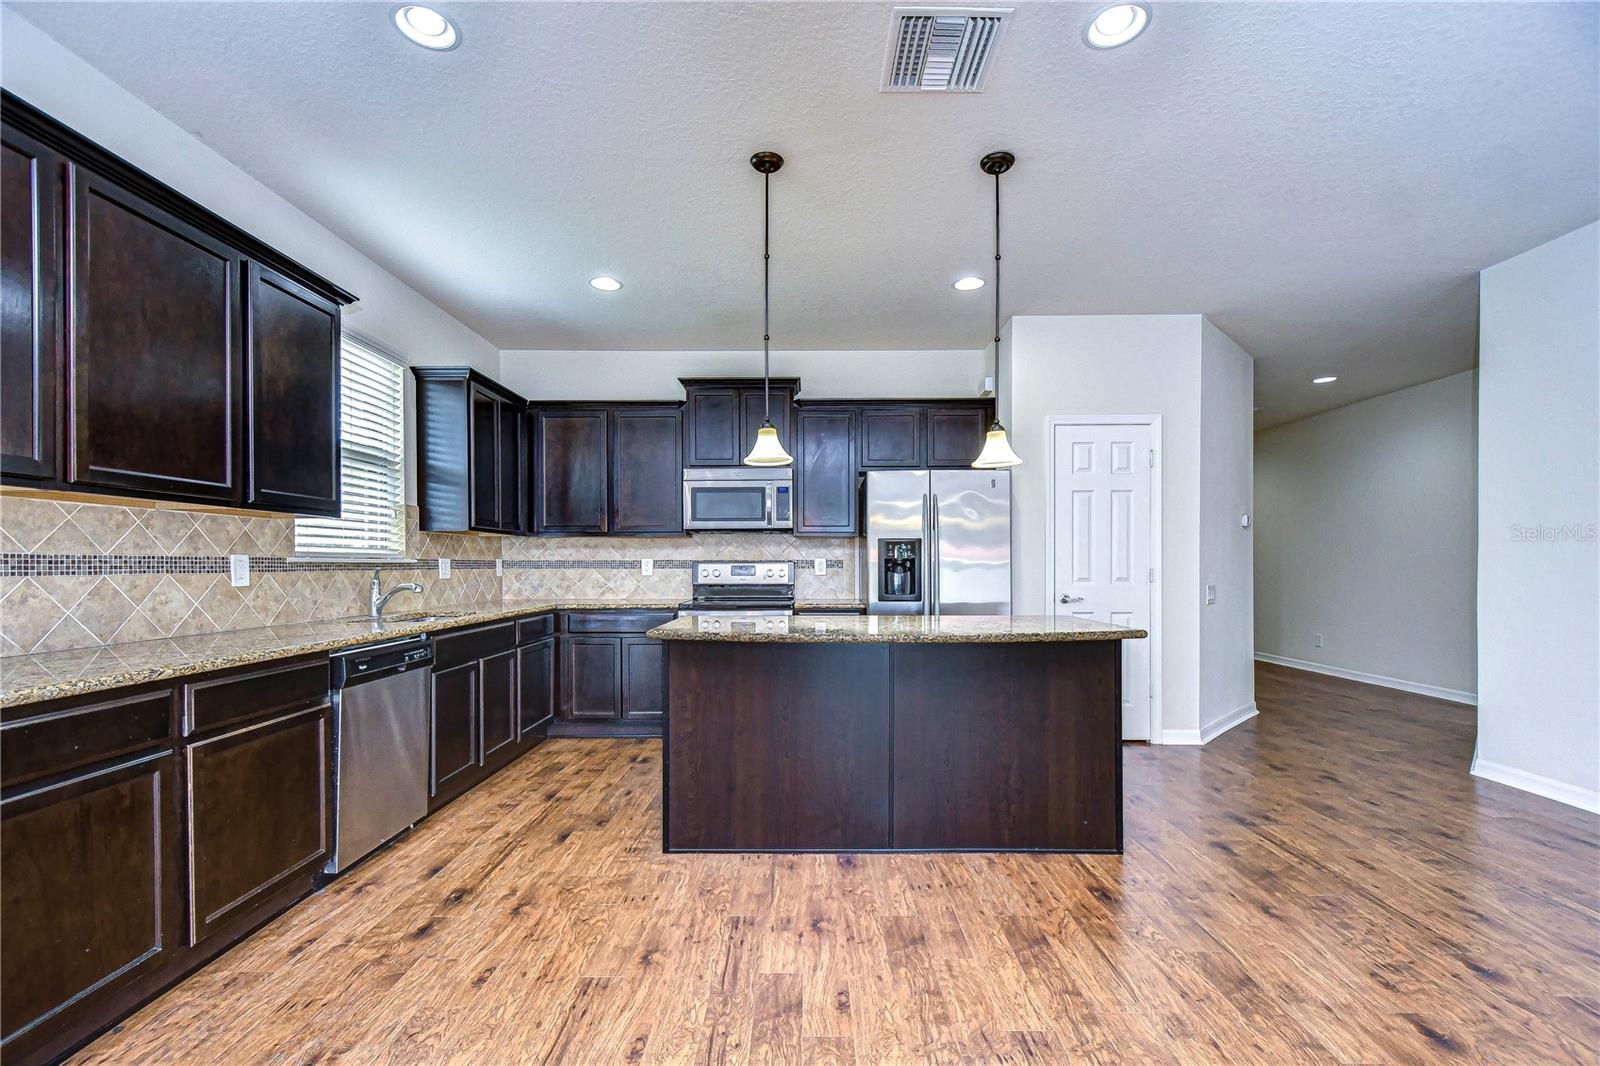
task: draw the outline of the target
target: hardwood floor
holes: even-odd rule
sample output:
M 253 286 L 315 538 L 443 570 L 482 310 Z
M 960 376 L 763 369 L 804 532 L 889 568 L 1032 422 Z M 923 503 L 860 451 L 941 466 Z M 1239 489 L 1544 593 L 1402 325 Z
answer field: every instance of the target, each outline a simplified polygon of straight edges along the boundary
M 933 855 L 731 856 L 660 854 L 659 741 L 553 740 L 157 1001 L 77 1057 L 79 1063 L 1089 1062 L 1094 1063 L 1596 1063 L 1600 1049 L 1600 818 L 1469 776 L 1473 710 L 1421 697 L 1263 665 L 1257 674 L 1260 717 L 1201 748 L 1128 746 L 1126 856 Z

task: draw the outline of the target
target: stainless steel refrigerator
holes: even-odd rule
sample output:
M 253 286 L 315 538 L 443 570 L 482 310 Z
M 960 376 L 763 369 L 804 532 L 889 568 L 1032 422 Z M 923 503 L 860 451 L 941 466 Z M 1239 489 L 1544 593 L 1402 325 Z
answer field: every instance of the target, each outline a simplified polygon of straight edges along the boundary
M 1010 471 L 961 470 L 869 471 L 866 476 L 865 502 L 868 611 L 872 614 L 1011 614 Z

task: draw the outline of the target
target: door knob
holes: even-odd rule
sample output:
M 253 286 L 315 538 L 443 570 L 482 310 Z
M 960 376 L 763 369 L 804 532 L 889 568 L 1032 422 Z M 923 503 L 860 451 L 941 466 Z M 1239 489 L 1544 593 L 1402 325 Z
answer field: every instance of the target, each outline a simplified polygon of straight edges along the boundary
M 1063 593 L 1059 598 L 1059 602 L 1064 605 L 1069 604 L 1084 602 L 1084 597 L 1076 597 Z

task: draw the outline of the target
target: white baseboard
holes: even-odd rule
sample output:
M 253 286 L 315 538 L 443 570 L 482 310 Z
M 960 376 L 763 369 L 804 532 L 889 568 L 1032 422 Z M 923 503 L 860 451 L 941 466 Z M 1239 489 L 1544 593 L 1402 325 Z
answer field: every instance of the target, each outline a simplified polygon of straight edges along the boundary
M 1161 734 L 1161 743 L 1165 745 L 1203 745 L 1238 725 L 1256 716 L 1258 712 L 1255 702 L 1251 702 L 1229 713 L 1200 729 L 1164 729 Z
M 1473 775 L 1600 815 L 1600 791 L 1590 790 L 1512 767 L 1475 758 L 1471 770 Z
M 1257 652 L 1255 660 L 1417 694 L 1473 706 L 1477 706 L 1477 697 L 1475 693 L 1436 686 L 1281 656 Z

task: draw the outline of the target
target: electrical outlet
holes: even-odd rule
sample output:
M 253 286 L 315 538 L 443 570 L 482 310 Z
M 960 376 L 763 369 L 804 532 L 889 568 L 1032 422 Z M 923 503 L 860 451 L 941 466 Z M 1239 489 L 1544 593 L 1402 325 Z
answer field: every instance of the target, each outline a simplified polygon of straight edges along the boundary
M 442 557 L 438 559 L 438 577 L 442 579 L 447 579 L 451 577 L 451 559 Z
M 1205 601 L 1207 605 L 1214 605 L 1217 601 L 1217 586 L 1214 584 L 1209 584 L 1205 586 Z
M 642 558 L 640 561 L 640 574 L 647 576 L 653 574 L 653 559 L 649 558 Z
M 825 575 L 827 568 L 827 558 L 815 558 L 813 561 L 814 573 L 818 575 Z
M 1323 635 L 1320 633 L 1314 633 L 1314 647 L 1319 648 L 1323 648 Z
M 503 560 L 499 559 L 495 559 L 495 570 L 496 576 L 503 576 Z
M 250 570 L 250 557 L 246 554 L 231 554 L 229 558 L 230 574 L 230 582 L 232 587 L 248 587 L 251 581 Z

